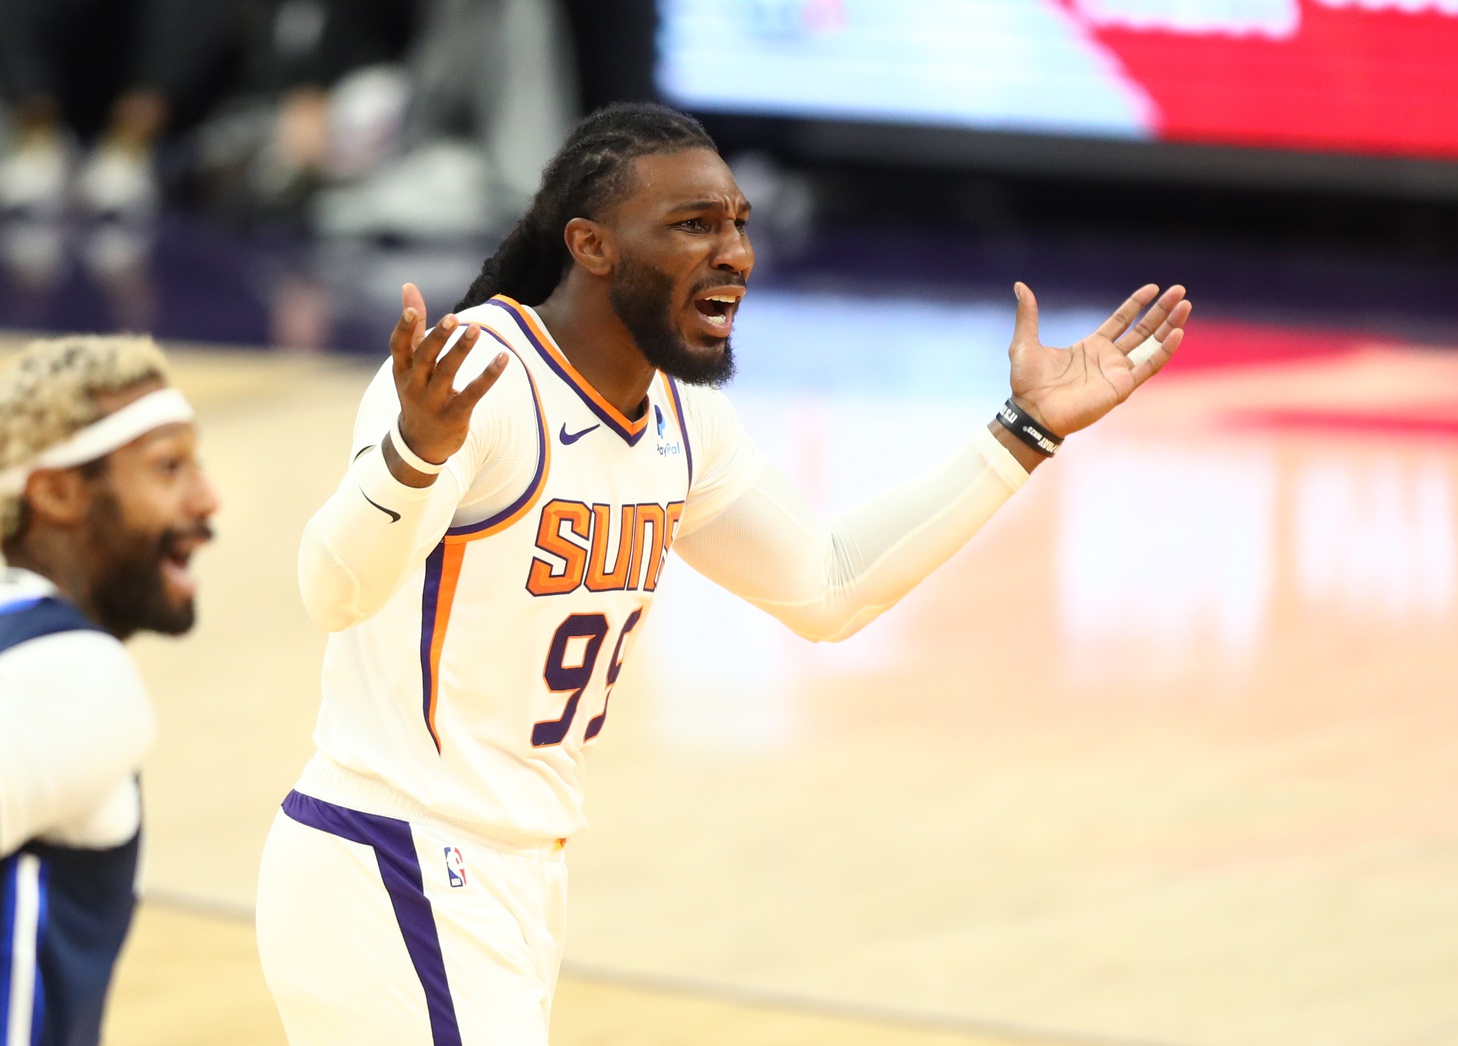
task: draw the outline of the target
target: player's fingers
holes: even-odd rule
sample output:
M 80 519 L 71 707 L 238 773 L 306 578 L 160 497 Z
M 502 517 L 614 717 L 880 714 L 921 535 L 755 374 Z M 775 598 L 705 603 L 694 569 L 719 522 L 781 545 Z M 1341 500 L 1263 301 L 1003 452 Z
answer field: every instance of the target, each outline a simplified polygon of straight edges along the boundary
M 412 332 L 411 341 L 412 348 L 418 347 L 426 333 L 427 311 L 424 300 L 423 295 L 415 284 L 406 282 L 402 288 L 402 309 L 408 311 L 413 310 L 418 320 Z
M 1030 288 L 1022 282 L 1017 282 L 1014 286 L 1017 303 L 1013 341 L 1014 346 L 1021 343 L 1038 344 L 1038 307 L 1036 299 Z
M 432 378 L 432 384 L 448 392 L 452 387 L 458 370 L 478 341 L 482 329 L 477 324 L 468 324 L 467 328 L 437 363 Z
M 389 345 L 395 374 L 400 377 L 407 373 L 413 358 L 415 346 L 420 340 L 417 332 L 423 320 L 423 313 L 412 306 L 405 306 L 390 337 Z
M 1160 293 L 1157 285 L 1149 284 L 1141 288 L 1132 295 L 1102 323 L 1095 333 L 1113 342 L 1122 335 L 1134 321 L 1139 314 Z
M 452 402 L 452 409 L 469 414 L 480 400 L 494 385 L 504 371 L 509 361 L 509 355 L 504 351 L 499 353 L 487 366 L 483 372 L 461 389 Z
M 1182 328 L 1177 328 L 1161 341 L 1150 340 L 1146 344 L 1148 351 L 1143 347 L 1128 356 L 1134 364 L 1131 373 L 1135 388 L 1141 385 L 1156 373 L 1170 360 L 1182 341 L 1184 332 Z
M 1193 303 L 1187 299 L 1178 303 L 1167 318 L 1154 333 L 1154 337 L 1161 342 L 1167 339 L 1172 332 L 1183 329 L 1188 320 L 1193 308 Z
M 1152 336 L 1156 336 L 1183 299 L 1186 292 L 1184 287 L 1176 285 L 1166 290 L 1133 327 L 1118 339 L 1116 346 L 1120 351 L 1126 354 Z
M 1151 357 L 1172 334 L 1183 329 L 1184 325 L 1192 311 L 1193 305 L 1187 299 L 1179 303 L 1164 322 L 1159 325 L 1152 335 L 1124 353 L 1132 366 L 1136 366 Z
M 459 319 L 453 314 L 448 314 L 439 321 L 419 343 L 415 350 L 411 365 L 411 381 L 422 388 L 427 387 L 438 365 L 439 360 L 447 344 L 459 326 Z

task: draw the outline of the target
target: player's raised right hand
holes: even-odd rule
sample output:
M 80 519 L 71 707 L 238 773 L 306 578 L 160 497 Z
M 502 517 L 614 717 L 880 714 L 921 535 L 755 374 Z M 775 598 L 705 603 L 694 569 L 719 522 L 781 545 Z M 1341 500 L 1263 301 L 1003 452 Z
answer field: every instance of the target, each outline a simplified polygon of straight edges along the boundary
M 454 387 L 457 372 L 478 341 L 481 329 L 472 323 L 443 356 L 442 350 L 460 325 L 457 317 L 449 313 L 427 335 L 425 302 L 417 286 L 407 283 L 402 290 L 402 313 L 390 339 L 393 375 L 401 407 L 400 432 L 410 452 L 430 463 L 443 463 L 464 445 L 475 406 L 504 371 L 509 355 L 499 352 L 481 374 L 458 390 Z M 403 461 L 387 436 L 384 444 L 387 464 L 396 478 L 412 486 L 427 486 L 435 477 L 417 471 Z

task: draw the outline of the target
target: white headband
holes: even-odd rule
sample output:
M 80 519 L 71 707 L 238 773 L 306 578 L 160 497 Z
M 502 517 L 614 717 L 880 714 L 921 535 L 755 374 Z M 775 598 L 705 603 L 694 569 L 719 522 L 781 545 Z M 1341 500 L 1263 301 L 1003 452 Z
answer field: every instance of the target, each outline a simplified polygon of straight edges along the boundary
M 166 388 L 145 395 L 124 407 L 79 430 L 66 440 L 46 448 L 29 461 L 0 472 L 0 495 L 11 495 L 22 491 L 29 476 L 37 470 L 68 468 L 99 459 L 153 430 L 167 424 L 192 422 L 195 417 L 193 409 L 183 394 L 175 388 Z

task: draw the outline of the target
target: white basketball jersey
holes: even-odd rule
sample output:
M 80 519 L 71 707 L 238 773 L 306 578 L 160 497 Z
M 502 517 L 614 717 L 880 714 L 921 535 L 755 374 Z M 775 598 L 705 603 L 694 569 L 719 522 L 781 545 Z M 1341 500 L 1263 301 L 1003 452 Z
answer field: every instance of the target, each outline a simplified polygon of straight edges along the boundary
M 461 316 L 484 327 L 477 353 L 489 360 L 492 338 L 508 349 L 529 380 L 535 422 L 536 456 L 536 471 L 518 497 L 481 518 L 459 511 L 449 531 L 380 613 L 330 638 L 324 669 L 324 697 L 316 739 L 323 756 L 349 770 L 376 778 L 444 819 L 546 838 L 565 837 L 585 826 L 581 797 L 586 750 L 611 724 L 612 690 L 643 623 L 689 497 L 695 463 L 689 430 L 742 433 L 736 419 L 706 427 L 685 424 L 684 404 L 691 396 L 700 411 L 730 409 L 720 394 L 682 388 L 661 373 L 653 379 L 641 417 L 631 421 L 598 395 L 574 369 L 531 310 L 501 296 Z M 758 454 L 739 454 L 748 470 Z M 755 478 L 747 474 L 733 485 L 746 486 Z

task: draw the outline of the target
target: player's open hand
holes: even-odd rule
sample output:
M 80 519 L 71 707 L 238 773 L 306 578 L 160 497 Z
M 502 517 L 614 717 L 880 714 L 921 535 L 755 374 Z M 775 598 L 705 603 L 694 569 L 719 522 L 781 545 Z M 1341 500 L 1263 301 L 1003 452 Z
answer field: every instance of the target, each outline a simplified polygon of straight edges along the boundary
M 1182 339 L 1184 325 L 1193 309 L 1181 285 L 1172 286 L 1161 295 L 1158 286 L 1148 284 L 1134 293 L 1094 332 L 1067 348 L 1048 347 L 1038 340 L 1038 306 L 1032 291 L 1020 282 L 1014 286 L 1018 301 L 1014 335 L 1010 348 L 1012 397 L 1049 431 L 1064 437 L 1093 423 L 1113 409 L 1168 362 Z
M 410 451 L 429 463 L 443 463 L 464 445 L 474 408 L 499 377 L 509 360 L 505 352 L 500 352 L 480 374 L 459 390 L 454 387 L 457 373 L 480 337 L 480 328 L 472 323 L 443 356 L 442 351 L 459 326 L 458 318 L 449 313 L 427 335 L 425 302 L 417 286 L 406 283 L 402 293 L 402 313 L 390 340 L 394 379 L 401 406 L 400 431 Z

